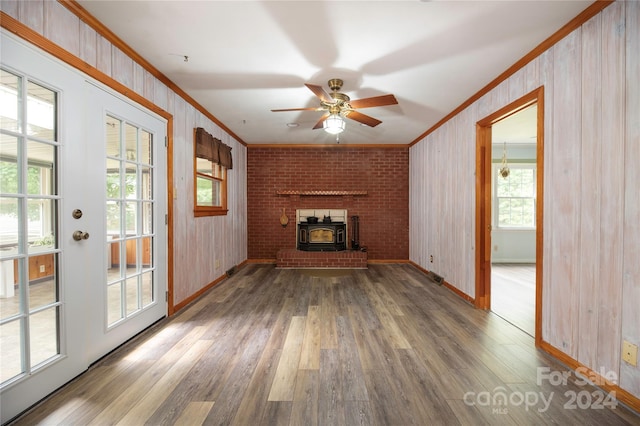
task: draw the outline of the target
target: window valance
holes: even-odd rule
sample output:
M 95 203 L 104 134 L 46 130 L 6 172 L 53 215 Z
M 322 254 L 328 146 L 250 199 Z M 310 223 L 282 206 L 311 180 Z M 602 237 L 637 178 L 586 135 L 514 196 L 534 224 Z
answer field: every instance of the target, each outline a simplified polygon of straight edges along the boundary
M 195 148 L 197 157 L 206 159 L 222 166 L 228 169 L 232 169 L 232 157 L 231 152 L 232 148 L 223 143 L 218 139 L 214 137 L 199 126 L 196 130 L 196 144 Z

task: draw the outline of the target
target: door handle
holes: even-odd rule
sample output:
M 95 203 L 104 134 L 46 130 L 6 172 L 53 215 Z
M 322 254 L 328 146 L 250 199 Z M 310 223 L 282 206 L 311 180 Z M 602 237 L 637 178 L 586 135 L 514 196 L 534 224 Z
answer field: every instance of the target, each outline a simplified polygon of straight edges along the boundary
M 73 234 L 73 239 L 76 241 L 86 240 L 90 237 L 89 233 L 77 230 Z

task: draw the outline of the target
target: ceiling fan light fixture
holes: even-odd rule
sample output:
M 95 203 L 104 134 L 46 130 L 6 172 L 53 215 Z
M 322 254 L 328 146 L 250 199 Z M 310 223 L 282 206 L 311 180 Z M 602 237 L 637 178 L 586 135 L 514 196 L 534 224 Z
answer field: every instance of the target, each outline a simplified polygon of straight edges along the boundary
M 335 135 L 340 133 L 345 130 L 346 124 L 344 120 L 339 114 L 335 113 L 329 115 L 325 121 L 324 119 L 323 125 L 323 129 L 328 133 Z

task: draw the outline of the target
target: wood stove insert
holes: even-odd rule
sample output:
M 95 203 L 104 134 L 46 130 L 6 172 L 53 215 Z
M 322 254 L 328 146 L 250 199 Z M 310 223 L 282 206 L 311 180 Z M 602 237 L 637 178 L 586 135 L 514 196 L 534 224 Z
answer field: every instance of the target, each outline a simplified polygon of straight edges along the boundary
M 298 250 L 309 251 L 339 251 L 346 250 L 346 224 L 343 222 L 323 222 L 315 223 L 301 222 L 298 224 L 297 237 L 297 246 Z

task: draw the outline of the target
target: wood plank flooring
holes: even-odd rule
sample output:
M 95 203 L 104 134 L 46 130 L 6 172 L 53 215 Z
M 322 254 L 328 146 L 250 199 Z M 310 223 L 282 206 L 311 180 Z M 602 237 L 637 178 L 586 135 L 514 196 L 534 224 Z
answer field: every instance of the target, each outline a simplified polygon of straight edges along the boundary
M 535 264 L 491 264 L 491 311 L 532 336 L 535 336 L 535 298 L 536 286 L 535 282 L 536 276 Z
M 306 425 L 458 425 L 499 424 L 510 425 L 573 424 L 640 425 L 640 417 L 620 404 L 614 409 L 593 407 L 572 409 L 569 397 L 582 391 L 602 392 L 588 385 L 579 386 L 572 372 L 566 385 L 555 385 L 539 377 L 540 367 L 550 372 L 567 371 L 566 367 L 535 348 L 531 337 L 492 313 L 477 310 L 444 287 L 440 287 L 411 265 L 371 265 L 368 270 L 280 270 L 271 265 L 247 265 L 172 318 L 167 318 L 96 363 L 90 369 L 15 421 L 15 425 L 57 424 L 62 425 Z

